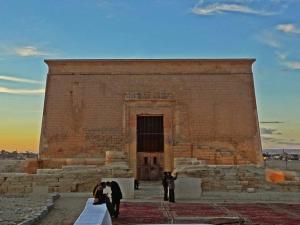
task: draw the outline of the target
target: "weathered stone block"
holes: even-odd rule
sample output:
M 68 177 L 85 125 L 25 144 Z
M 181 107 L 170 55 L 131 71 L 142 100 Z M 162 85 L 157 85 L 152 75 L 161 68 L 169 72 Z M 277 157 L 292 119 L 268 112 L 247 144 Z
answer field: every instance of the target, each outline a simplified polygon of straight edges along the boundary
M 201 183 L 201 179 L 197 178 L 187 177 L 178 177 L 176 181 L 175 179 L 175 193 L 176 199 L 199 199 L 201 198 L 202 190 Z
M 48 194 L 48 186 L 33 185 L 32 188 L 32 196 L 34 197 L 47 196 Z
M 256 190 L 255 188 L 247 188 L 247 192 L 249 193 L 253 193 L 257 191 Z

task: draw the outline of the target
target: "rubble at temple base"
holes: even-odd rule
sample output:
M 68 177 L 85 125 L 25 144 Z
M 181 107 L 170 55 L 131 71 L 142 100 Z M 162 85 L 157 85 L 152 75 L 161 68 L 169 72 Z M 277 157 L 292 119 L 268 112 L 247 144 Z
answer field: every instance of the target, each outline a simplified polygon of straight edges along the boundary
M 90 192 L 96 183 L 103 178 L 133 178 L 133 174 L 125 163 L 119 160 L 123 158 L 118 154 L 114 153 L 116 159 L 112 159 L 103 166 L 91 165 L 66 165 L 59 169 L 37 169 L 36 174 L 20 173 L 0 173 L 0 193 L 8 195 L 23 195 L 30 194 L 35 186 L 44 186 L 48 188 L 48 192 Z M 205 165 L 196 159 L 188 158 L 175 158 L 175 170 L 178 174 L 178 177 L 186 177 L 199 178 L 201 181 L 201 188 L 203 192 L 223 191 L 232 192 L 246 192 L 275 191 L 300 192 L 300 180 L 296 172 L 290 171 L 281 171 L 285 178 L 277 183 L 276 180 L 268 180 L 268 176 L 272 176 L 269 170 L 260 166 L 252 165 Z

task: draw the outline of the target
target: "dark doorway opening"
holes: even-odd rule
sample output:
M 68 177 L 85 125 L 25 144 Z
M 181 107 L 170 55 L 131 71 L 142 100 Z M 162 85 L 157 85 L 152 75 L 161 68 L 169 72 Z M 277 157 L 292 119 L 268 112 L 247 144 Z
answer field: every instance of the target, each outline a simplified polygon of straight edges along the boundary
M 163 124 L 163 116 L 137 116 L 137 151 L 140 152 L 163 152 L 164 150 L 164 145 Z
M 163 169 L 163 162 L 164 140 L 163 116 L 152 116 L 154 115 L 149 116 L 139 115 L 137 118 L 137 143 L 138 169 L 137 167 L 138 175 L 138 179 L 143 180 L 155 180 L 160 179 L 161 173 Z

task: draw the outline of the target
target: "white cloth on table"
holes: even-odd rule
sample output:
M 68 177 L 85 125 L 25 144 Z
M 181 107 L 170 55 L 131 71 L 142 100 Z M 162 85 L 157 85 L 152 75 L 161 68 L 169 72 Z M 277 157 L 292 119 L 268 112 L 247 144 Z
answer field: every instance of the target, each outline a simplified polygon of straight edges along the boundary
M 95 198 L 89 198 L 86 203 L 86 205 L 84 209 L 80 215 L 75 222 L 74 225 L 112 225 L 112 221 L 105 203 L 103 204 L 97 205 L 93 205 L 94 199 Z

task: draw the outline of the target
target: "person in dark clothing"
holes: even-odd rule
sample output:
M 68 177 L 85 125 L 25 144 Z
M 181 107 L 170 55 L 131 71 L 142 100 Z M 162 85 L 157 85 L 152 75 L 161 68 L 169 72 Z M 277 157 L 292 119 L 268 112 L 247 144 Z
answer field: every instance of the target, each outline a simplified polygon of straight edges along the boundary
M 93 191 L 94 201 L 93 205 L 94 204 L 102 204 L 106 202 L 106 197 L 107 197 L 103 192 L 103 186 L 99 185 L 95 187 Z
M 162 183 L 164 190 L 164 201 L 168 201 L 168 172 L 164 172 L 162 179 Z
M 103 192 L 103 191 L 106 186 L 106 183 L 104 182 L 99 183 L 101 184 L 96 185 L 93 191 L 94 200 L 93 205 L 105 204 L 103 203 L 105 203 L 110 215 L 111 216 L 115 214 L 114 209 L 110 200 L 106 193 L 105 195 Z
M 102 190 L 105 189 L 106 185 L 106 182 L 100 182 L 98 183 L 97 184 L 94 188 L 93 191 L 93 195 L 95 198 L 95 193 L 98 187 L 99 189 L 101 186 Z
M 112 205 L 115 211 L 114 217 L 117 218 L 119 214 L 120 201 L 122 198 L 122 193 L 120 187 L 118 183 L 114 181 L 110 181 L 112 182 L 106 182 L 106 185 L 110 187 L 112 192 L 111 197 L 112 195 Z
M 169 172 L 168 179 L 169 195 L 169 202 L 175 202 L 175 181 L 177 178 L 177 174 L 176 172 L 175 176 L 172 176 L 171 172 L 170 174 Z
M 137 190 L 139 189 L 139 182 L 136 178 L 134 181 L 134 189 Z

